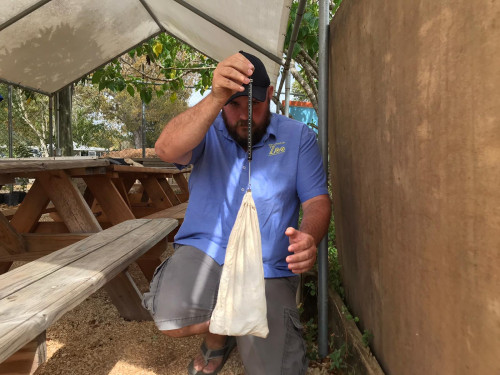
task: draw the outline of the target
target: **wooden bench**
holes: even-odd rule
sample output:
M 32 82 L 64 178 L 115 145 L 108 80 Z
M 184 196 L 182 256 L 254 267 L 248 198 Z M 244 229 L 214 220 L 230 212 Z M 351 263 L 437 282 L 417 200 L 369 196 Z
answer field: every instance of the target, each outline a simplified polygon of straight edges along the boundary
M 33 261 L 0 276 L 0 363 L 6 361 L 2 366 L 15 363 L 16 352 L 32 341 L 43 336 L 46 329 L 66 312 L 75 307 L 96 291 L 118 276 L 123 275 L 128 266 L 169 234 L 178 224 L 177 219 L 137 219 L 125 221 L 106 230 L 94 234 L 78 242 Z M 0 373 L 10 373 L 0 369 Z M 17 367 L 15 373 L 20 373 Z

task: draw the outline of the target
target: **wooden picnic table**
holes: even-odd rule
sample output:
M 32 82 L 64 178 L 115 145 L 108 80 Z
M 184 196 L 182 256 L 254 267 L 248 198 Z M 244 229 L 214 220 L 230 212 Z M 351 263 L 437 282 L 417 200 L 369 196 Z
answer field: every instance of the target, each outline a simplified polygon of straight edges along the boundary
M 141 218 L 171 208 L 187 201 L 188 197 L 187 182 L 183 172 L 170 168 L 152 168 L 113 164 L 109 159 L 47 158 L 18 160 L 8 159 L 0 160 L 0 185 L 14 182 L 16 178 L 28 178 L 34 180 L 32 185 L 20 206 L 7 217 L 0 215 L 0 237 L 5 238 L 0 245 L 0 274 L 8 271 L 13 261 L 20 260 L 28 261 L 39 258 L 82 239 L 89 235 L 131 219 Z M 122 315 L 130 319 L 144 320 L 145 315 L 135 316 L 141 301 L 135 286 L 129 278 L 124 275 L 115 278 L 107 287 L 110 297 Z M 136 261 L 146 277 L 151 280 L 155 268 L 160 264 L 160 256 L 165 249 L 166 239 Z M 39 220 L 45 212 L 51 214 L 53 221 Z M 85 183 L 80 185 L 84 192 L 80 191 L 75 182 L 76 178 Z M 175 190 L 171 185 L 175 181 Z M 168 213 L 161 217 L 168 217 Z
M 146 277 L 151 280 L 155 268 L 160 264 L 160 256 L 166 248 L 167 237 L 152 240 L 154 235 L 141 235 L 142 247 L 138 249 L 139 237 L 122 225 L 142 225 L 141 219 L 148 223 L 155 218 L 166 218 L 176 225 L 182 221 L 188 198 L 188 187 L 185 173 L 173 168 L 154 168 L 114 164 L 113 160 L 90 158 L 36 158 L 30 159 L 0 159 L 0 185 L 15 183 L 17 178 L 28 178 L 32 184 L 19 207 L 0 215 L 0 273 L 6 285 L 12 282 L 16 285 L 15 276 L 22 273 L 20 269 L 7 273 L 14 261 L 27 261 L 28 268 L 21 274 L 32 275 L 31 268 L 39 270 L 41 266 L 47 265 L 46 259 L 50 259 L 68 261 L 67 255 L 74 249 L 89 249 L 95 259 L 94 264 L 104 267 L 106 271 L 96 271 L 102 280 L 97 283 L 97 276 L 86 279 L 87 286 L 74 285 L 81 289 L 85 292 L 64 294 L 72 303 L 59 304 L 55 310 L 50 310 L 51 316 L 57 317 L 83 299 L 95 288 L 103 286 L 122 317 L 131 320 L 150 320 L 150 314 L 142 306 L 140 292 L 125 268 L 135 260 Z M 45 340 L 43 332 L 50 322 L 42 326 L 37 324 L 37 314 L 34 319 L 25 320 L 30 327 L 34 324 L 37 328 L 29 331 L 31 337 L 14 336 L 3 344 L 10 346 L 12 340 L 16 341 L 16 350 L 23 343 L 39 334 L 37 338 L 0 366 L 0 373 L 9 372 L 12 363 L 17 372 L 21 360 L 29 368 L 35 369 L 36 357 L 43 361 Z M 100 247 L 105 242 L 93 236 L 100 235 L 103 229 L 114 230 L 120 228 L 116 242 L 121 237 L 134 249 L 129 251 L 125 245 L 117 249 L 114 241 L 94 252 L 92 244 L 98 241 Z M 118 254 L 115 250 L 128 251 L 130 255 L 120 263 L 121 271 L 113 274 L 108 266 L 112 254 Z M 25 301 L 26 306 L 38 306 L 37 297 L 52 291 L 39 290 L 32 301 Z M 165 226 L 163 236 L 174 233 Z M 41 219 L 43 214 L 49 214 L 53 220 Z M 42 278 L 35 285 L 44 285 L 46 279 Z M 33 308 L 33 313 L 45 315 L 44 311 L 37 311 Z M 72 272 L 73 262 L 65 272 Z M 69 291 L 74 287 L 68 284 Z

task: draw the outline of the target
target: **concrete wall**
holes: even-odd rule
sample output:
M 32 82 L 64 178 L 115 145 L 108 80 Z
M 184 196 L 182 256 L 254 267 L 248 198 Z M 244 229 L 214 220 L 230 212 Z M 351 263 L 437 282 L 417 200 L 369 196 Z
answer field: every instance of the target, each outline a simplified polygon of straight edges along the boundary
M 400 1 L 345 0 L 330 27 L 330 91 L 329 106 L 330 158 L 333 163 L 334 209 L 348 305 L 361 321 L 361 329 L 369 329 L 374 335 L 372 348 L 385 372 L 393 375 L 452 374 L 500 374 L 500 2 L 493 0 L 442 0 Z

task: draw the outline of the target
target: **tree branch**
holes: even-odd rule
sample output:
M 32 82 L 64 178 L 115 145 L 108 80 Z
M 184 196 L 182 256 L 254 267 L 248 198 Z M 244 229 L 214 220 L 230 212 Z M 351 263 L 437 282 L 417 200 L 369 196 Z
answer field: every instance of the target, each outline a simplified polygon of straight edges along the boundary
M 305 63 L 301 60 L 302 61 L 298 63 L 301 65 L 302 69 L 300 73 L 297 71 L 298 74 L 304 74 L 306 79 L 305 78 L 301 84 L 304 89 L 305 89 L 306 84 L 312 92 L 316 101 L 317 101 L 318 95 L 318 90 L 316 84 L 316 80 L 315 80 L 311 71 L 312 69 L 309 65 Z
M 315 79 L 318 79 L 319 77 L 319 69 L 318 65 L 315 60 L 312 59 L 306 52 L 302 47 L 300 47 L 299 56 L 308 63 L 311 67 L 312 68 L 311 71 Z
M 317 96 L 315 96 L 313 91 L 312 91 L 310 86 L 295 68 L 295 67 L 291 66 L 290 72 L 291 70 L 292 75 L 299 83 L 303 88 L 307 96 L 311 102 L 316 112 L 317 113 L 318 113 L 318 109 Z
M 29 119 L 27 115 L 27 111 L 22 98 L 22 94 L 21 90 L 18 90 L 17 94 L 18 98 L 17 103 L 18 107 L 20 110 L 21 119 L 36 133 L 40 140 L 42 136 L 31 121 Z
M 200 67 L 182 68 L 170 67 L 166 68 L 158 64 L 157 63 L 157 67 L 166 70 L 172 70 L 185 71 L 179 77 L 171 79 L 161 78 L 157 77 L 153 77 L 146 73 L 141 71 L 135 67 L 129 62 L 122 58 L 119 60 L 130 67 L 129 68 L 136 72 L 137 74 L 145 77 L 149 79 L 154 81 L 167 82 L 171 82 L 183 77 L 190 73 L 200 70 L 211 69 L 217 68 L 212 66 L 206 67 Z
M 279 100 L 278 96 L 277 95 L 273 95 L 272 99 L 273 101 L 276 105 L 278 109 L 278 111 L 284 114 L 284 107 Z

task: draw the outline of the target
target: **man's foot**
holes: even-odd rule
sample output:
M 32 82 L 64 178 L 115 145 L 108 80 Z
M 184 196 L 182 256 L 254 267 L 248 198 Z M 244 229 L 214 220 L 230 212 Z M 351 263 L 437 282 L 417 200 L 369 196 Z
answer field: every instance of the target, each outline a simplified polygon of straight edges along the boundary
M 191 375 L 216 374 L 221 370 L 230 354 L 236 345 L 236 341 L 234 337 L 229 337 L 211 334 L 209 333 L 206 337 L 201 346 L 200 351 L 197 355 L 191 362 L 188 367 L 188 373 Z

